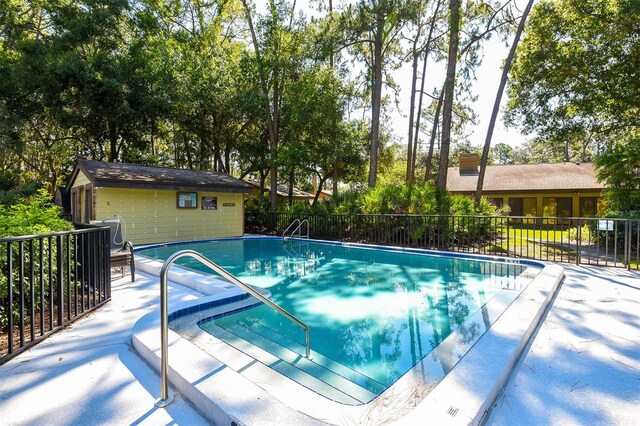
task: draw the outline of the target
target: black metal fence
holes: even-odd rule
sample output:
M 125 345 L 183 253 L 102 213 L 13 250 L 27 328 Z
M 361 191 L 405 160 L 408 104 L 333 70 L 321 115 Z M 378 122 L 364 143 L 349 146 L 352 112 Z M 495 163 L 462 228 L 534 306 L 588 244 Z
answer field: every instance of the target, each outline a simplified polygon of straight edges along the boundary
M 640 219 L 602 218 L 506 216 L 388 215 L 327 214 L 323 215 L 313 214 L 277 213 L 273 214 L 247 213 L 245 217 L 245 232 L 278 235 L 295 219 L 308 219 L 310 226 L 310 237 L 320 239 L 465 252 L 549 261 L 640 269 Z
M 109 301 L 111 297 L 109 254 L 109 229 L 102 226 L 44 235 L 0 238 L 0 364 L 6 361 L 71 322 Z

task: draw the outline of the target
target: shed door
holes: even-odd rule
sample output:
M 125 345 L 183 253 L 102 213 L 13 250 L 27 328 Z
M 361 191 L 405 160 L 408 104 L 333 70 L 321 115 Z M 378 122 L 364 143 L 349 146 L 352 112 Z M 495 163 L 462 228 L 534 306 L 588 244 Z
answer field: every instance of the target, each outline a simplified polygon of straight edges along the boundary
M 81 214 L 81 198 L 83 187 L 77 188 L 71 188 L 71 202 L 72 222 L 81 222 L 82 217 Z
M 92 186 L 85 186 L 85 195 L 84 200 L 85 204 L 84 217 L 83 223 L 89 223 L 93 218 L 93 207 Z

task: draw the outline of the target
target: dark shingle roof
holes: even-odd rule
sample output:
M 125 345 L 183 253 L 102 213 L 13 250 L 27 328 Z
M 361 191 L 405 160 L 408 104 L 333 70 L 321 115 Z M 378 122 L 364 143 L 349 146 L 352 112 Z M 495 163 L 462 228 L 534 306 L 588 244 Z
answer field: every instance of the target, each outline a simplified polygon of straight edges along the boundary
M 208 190 L 222 192 L 251 192 L 251 186 L 244 182 L 225 173 L 146 166 L 123 163 L 112 163 L 80 159 L 70 179 L 70 184 L 74 181 L 80 169 L 96 187 L 108 187 L 154 189 L 197 190 Z
M 557 163 L 552 164 L 500 165 L 487 167 L 483 187 L 483 192 L 500 192 L 570 190 L 594 190 L 599 191 L 605 186 L 597 181 L 594 163 Z M 474 192 L 477 184 L 477 174 L 465 174 L 461 175 L 457 167 L 448 168 L 447 189 L 452 192 Z

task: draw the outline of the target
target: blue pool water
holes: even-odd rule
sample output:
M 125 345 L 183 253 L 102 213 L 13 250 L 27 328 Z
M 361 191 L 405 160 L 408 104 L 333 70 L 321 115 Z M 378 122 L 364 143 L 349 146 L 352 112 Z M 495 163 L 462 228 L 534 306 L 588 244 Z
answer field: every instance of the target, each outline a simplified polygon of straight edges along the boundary
M 212 315 L 197 323 L 200 328 L 247 353 L 247 341 L 278 358 L 271 367 L 313 389 L 315 381 L 334 386 L 334 382 L 347 380 L 355 390 L 345 391 L 344 403 L 367 402 L 386 389 L 425 357 L 429 357 L 437 367 L 435 376 L 447 374 L 460 356 L 452 353 L 447 356 L 435 351 L 442 342 L 455 331 L 457 341 L 471 346 L 500 314 L 487 312 L 487 303 L 498 295 L 509 304 L 527 282 L 521 278 L 525 265 L 330 244 L 265 238 L 226 240 L 161 247 L 140 252 L 145 256 L 164 260 L 177 250 L 192 249 L 201 253 L 245 282 L 270 291 L 272 300 L 310 326 L 312 361 L 300 359 L 304 352 L 304 332 L 283 316 L 261 303 L 231 314 Z M 208 269 L 193 259 L 185 258 L 177 262 L 183 266 L 204 272 Z M 317 391 L 338 400 L 331 392 Z

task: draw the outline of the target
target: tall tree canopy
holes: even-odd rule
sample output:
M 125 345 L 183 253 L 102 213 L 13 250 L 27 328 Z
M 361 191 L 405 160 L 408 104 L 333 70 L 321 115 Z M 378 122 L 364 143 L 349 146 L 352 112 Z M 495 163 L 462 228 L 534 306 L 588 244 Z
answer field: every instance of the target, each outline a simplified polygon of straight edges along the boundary
M 510 80 L 509 91 L 508 120 L 513 124 L 520 124 L 524 131 L 537 134 L 543 138 L 551 138 L 559 133 L 568 134 L 588 131 L 604 134 L 625 129 L 637 128 L 640 124 L 640 83 L 637 72 L 640 66 L 640 4 L 637 0 L 545 0 L 534 7 L 525 36 L 517 53 Z
M 511 123 L 520 125 L 524 131 L 538 134 L 533 147 L 544 153 L 543 159 L 570 160 L 585 160 L 596 154 L 595 160 L 599 168 L 598 177 L 607 184 L 610 207 L 620 211 L 640 210 L 639 181 L 637 148 L 640 131 L 640 81 L 637 76 L 640 65 L 640 3 L 636 0 L 545 0 L 534 7 L 525 37 L 517 54 L 510 81 L 507 117 Z

